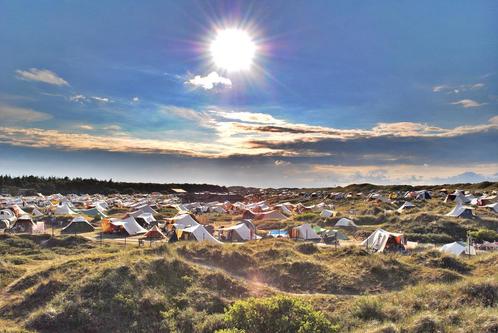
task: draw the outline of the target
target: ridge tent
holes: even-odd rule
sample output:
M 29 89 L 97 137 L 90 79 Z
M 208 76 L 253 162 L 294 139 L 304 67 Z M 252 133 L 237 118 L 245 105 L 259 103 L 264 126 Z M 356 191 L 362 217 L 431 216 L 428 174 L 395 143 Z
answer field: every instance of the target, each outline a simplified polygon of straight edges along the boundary
M 475 249 L 472 245 L 468 246 L 466 243 L 462 242 L 454 242 L 452 243 L 446 244 L 442 246 L 438 251 L 458 256 L 464 253 L 468 255 L 476 255 L 476 253 Z
M 497 213 L 498 213 L 498 202 L 496 203 L 489 204 L 484 206 L 485 207 Z
M 24 233 L 32 233 L 36 226 L 36 225 L 33 221 L 28 215 L 24 215 L 24 216 L 19 217 L 16 222 L 11 229 L 15 232 Z
M 361 245 L 376 252 L 384 252 L 384 250 L 397 250 L 398 248 L 404 250 L 406 244 L 406 240 L 403 234 L 399 233 L 395 233 L 389 232 L 379 228 L 375 231 L 366 239 L 361 243 Z
M 54 213 L 56 215 L 77 215 L 77 213 L 72 210 L 66 203 L 64 203 L 62 204 L 57 206 Z
M 241 223 L 234 226 L 229 227 L 221 229 L 218 229 L 218 232 L 222 238 L 233 241 L 247 241 L 256 239 L 256 237 L 252 231 L 243 223 Z
M 446 216 L 457 217 L 467 218 L 471 218 L 474 217 L 473 212 L 472 214 L 473 209 L 472 207 L 464 206 L 458 204 L 457 206 L 453 208 L 450 212 L 446 214 Z
M 181 228 L 186 228 L 186 227 L 199 225 L 199 223 L 189 214 L 177 214 L 176 216 L 168 220 L 176 225 L 181 226 Z
M 214 244 L 223 244 L 213 237 L 202 225 L 199 224 L 194 226 L 183 229 L 176 230 L 177 234 L 181 235 L 177 238 L 183 240 L 195 240 L 200 242 L 205 241 Z
M 290 237 L 293 238 L 305 240 L 318 240 L 321 238 L 320 237 L 313 229 L 309 224 L 304 224 L 300 226 L 293 228 L 291 231 Z
M 150 227 L 152 223 L 156 221 L 156 220 L 152 214 L 150 213 L 143 213 L 135 217 L 136 221 L 143 227 L 147 229 L 148 228 Z
M 401 207 L 399 207 L 397 211 L 400 213 L 404 210 L 412 209 L 416 207 L 414 204 L 408 201 L 405 201 Z
M 357 225 L 351 220 L 347 218 L 340 218 L 335 225 L 337 227 L 357 227 Z
M 147 230 L 140 226 L 137 222 L 134 217 L 130 216 L 126 218 L 121 220 L 117 219 L 113 219 L 111 218 L 110 222 L 113 226 L 118 228 L 118 229 L 122 228 L 131 236 L 139 234 L 145 233 L 148 231 Z
M 91 232 L 95 230 L 95 228 L 85 219 L 81 216 L 76 216 L 67 226 L 61 229 L 61 233 L 68 234 L 75 234 L 80 233 Z
M 107 216 L 107 215 L 103 213 L 103 212 L 96 208 L 89 208 L 91 209 L 81 210 L 80 209 L 80 213 L 81 213 L 88 216 L 95 218 L 96 216 L 100 216 L 100 218 L 106 218 Z
M 38 208 L 34 208 L 32 212 L 32 215 L 36 217 L 39 217 L 44 215 Z
M 334 211 L 325 209 L 321 211 L 320 216 L 326 218 L 328 218 L 334 216 Z
M 157 226 L 153 226 L 150 230 L 145 233 L 144 238 L 147 239 L 162 239 L 166 238 L 166 237 L 161 230 Z

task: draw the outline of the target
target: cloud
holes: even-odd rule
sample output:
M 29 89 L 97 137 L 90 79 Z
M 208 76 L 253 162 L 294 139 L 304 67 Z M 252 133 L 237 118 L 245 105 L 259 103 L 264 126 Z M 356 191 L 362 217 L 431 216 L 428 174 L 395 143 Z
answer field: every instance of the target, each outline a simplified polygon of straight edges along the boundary
M 440 92 L 445 92 L 450 94 L 453 93 L 455 94 L 471 90 L 476 90 L 481 89 L 485 87 L 485 83 L 477 83 L 472 84 L 452 85 L 445 85 L 447 84 L 437 85 L 432 87 L 432 91 L 437 93 Z
M 106 97 L 92 96 L 91 98 L 96 101 L 98 102 L 105 103 L 109 103 L 110 101 L 110 99 Z
M 78 126 L 79 129 L 88 130 L 95 130 L 95 127 L 91 125 L 83 124 Z
M 72 102 L 74 102 L 82 104 L 84 103 L 88 103 L 92 101 L 99 103 L 107 103 L 112 102 L 110 98 L 106 97 L 92 96 L 86 96 L 81 94 L 77 94 L 77 95 L 70 96 L 69 99 Z
M 103 130 L 116 131 L 120 131 L 122 129 L 119 125 L 113 124 L 114 125 L 109 125 L 102 127 Z
M 53 117 L 49 114 L 45 113 L 32 110 L 32 109 L 0 104 L 0 114 L 1 124 L 18 124 L 36 122 L 48 120 Z
M 498 116 L 495 116 L 491 118 L 490 117 L 489 121 L 491 124 L 495 124 L 498 125 Z
M 83 95 L 79 94 L 80 95 L 76 95 L 69 97 L 69 100 L 73 102 L 82 103 L 88 101 L 88 98 Z
M 136 103 L 140 101 L 139 97 L 134 97 L 133 96 L 132 101 Z
M 486 104 L 487 103 L 480 103 L 474 100 L 470 99 L 463 99 L 456 102 L 451 103 L 451 104 L 456 105 L 460 105 L 464 107 L 465 108 L 472 108 L 479 107 Z
M 193 121 L 200 124 L 201 124 L 210 120 L 204 112 L 199 112 L 190 108 L 186 108 L 174 106 L 166 105 L 168 106 L 161 106 L 159 110 L 162 114 L 166 115 L 171 117 L 171 116 Z
M 17 70 L 16 73 L 17 78 L 22 80 L 42 82 L 58 86 L 67 86 L 70 84 L 51 70 L 43 69 L 32 68 L 28 70 Z
M 192 78 L 184 83 L 196 87 L 200 87 L 206 90 L 210 90 L 217 86 L 224 86 L 231 87 L 232 83 L 230 79 L 223 77 L 216 72 L 212 72 L 204 77 L 197 75 Z

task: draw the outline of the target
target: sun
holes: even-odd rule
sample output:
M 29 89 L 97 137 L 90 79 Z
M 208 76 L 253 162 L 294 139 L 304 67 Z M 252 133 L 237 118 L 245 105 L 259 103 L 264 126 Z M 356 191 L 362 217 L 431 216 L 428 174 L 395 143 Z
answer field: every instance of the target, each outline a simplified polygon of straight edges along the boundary
M 214 63 L 218 67 L 231 72 L 238 71 L 249 70 L 253 62 L 256 51 L 256 45 L 247 31 L 236 29 L 224 29 L 218 31 L 216 36 L 210 46 L 210 50 Z

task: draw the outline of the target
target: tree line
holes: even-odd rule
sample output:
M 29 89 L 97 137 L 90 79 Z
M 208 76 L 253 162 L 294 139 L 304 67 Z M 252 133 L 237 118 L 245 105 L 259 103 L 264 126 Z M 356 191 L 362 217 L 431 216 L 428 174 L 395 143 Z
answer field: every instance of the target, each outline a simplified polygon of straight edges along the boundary
M 8 175 L 0 176 L 0 192 L 14 195 L 19 194 L 33 195 L 37 193 L 41 193 L 45 195 L 57 193 L 66 194 L 70 193 L 83 194 L 118 194 L 116 193 L 126 194 L 160 192 L 165 194 L 174 193 L 173 189 L 179 188 L 189 192 L 201 192 L 205 191 L 214 192 L 228 192 L 227 188 L 223 186 L 204 184 L 144 183 L 120 182 L 116 182 L 111 179 L 107 180 L 100 180 L 93 178 L 46 177 L 28 176 L 13 177 Z

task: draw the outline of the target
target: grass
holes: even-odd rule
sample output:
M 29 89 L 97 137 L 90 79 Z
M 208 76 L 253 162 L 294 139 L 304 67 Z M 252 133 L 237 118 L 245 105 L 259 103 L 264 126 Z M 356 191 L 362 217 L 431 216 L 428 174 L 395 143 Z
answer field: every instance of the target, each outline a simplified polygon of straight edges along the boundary
M 468 258 L 447 257 L 434 250 L 426 250 L 407 255 L 370 255 L 364 249 L 356 247 L 323 247 L 310 243 L 271 239 L 241 244 L 227 244 L 223 246 L 186 242 L 142 248 L 110 243 L 99 244 L 80 237 L 66 236 L 52 239 L 42 236 L 24 236 L 2 235 L 0 239 L 0 252 L 3 258 L 0 262 L 0 326 L 8 331 L 67 332 L 127 331 L 144 332 L 234 332 L 246 326 L 239 321 L 227 320 L 226 314 L 237 302 L 254 296 L 270 307 L 274 296 L 285 296 L 290 300 L 271 314 L 278 320 L 302 307 L 317 310 L 316 317 L 341 332 L 406 332 L 447 331 L 492 332 L 497 329 L 498 283 L 496 273 L 498 253 Z M 249 308 L 261 306 L 251 302 L 243 304 Z M 306 305 L 294 303 L 293 299 L 303 301 Z

